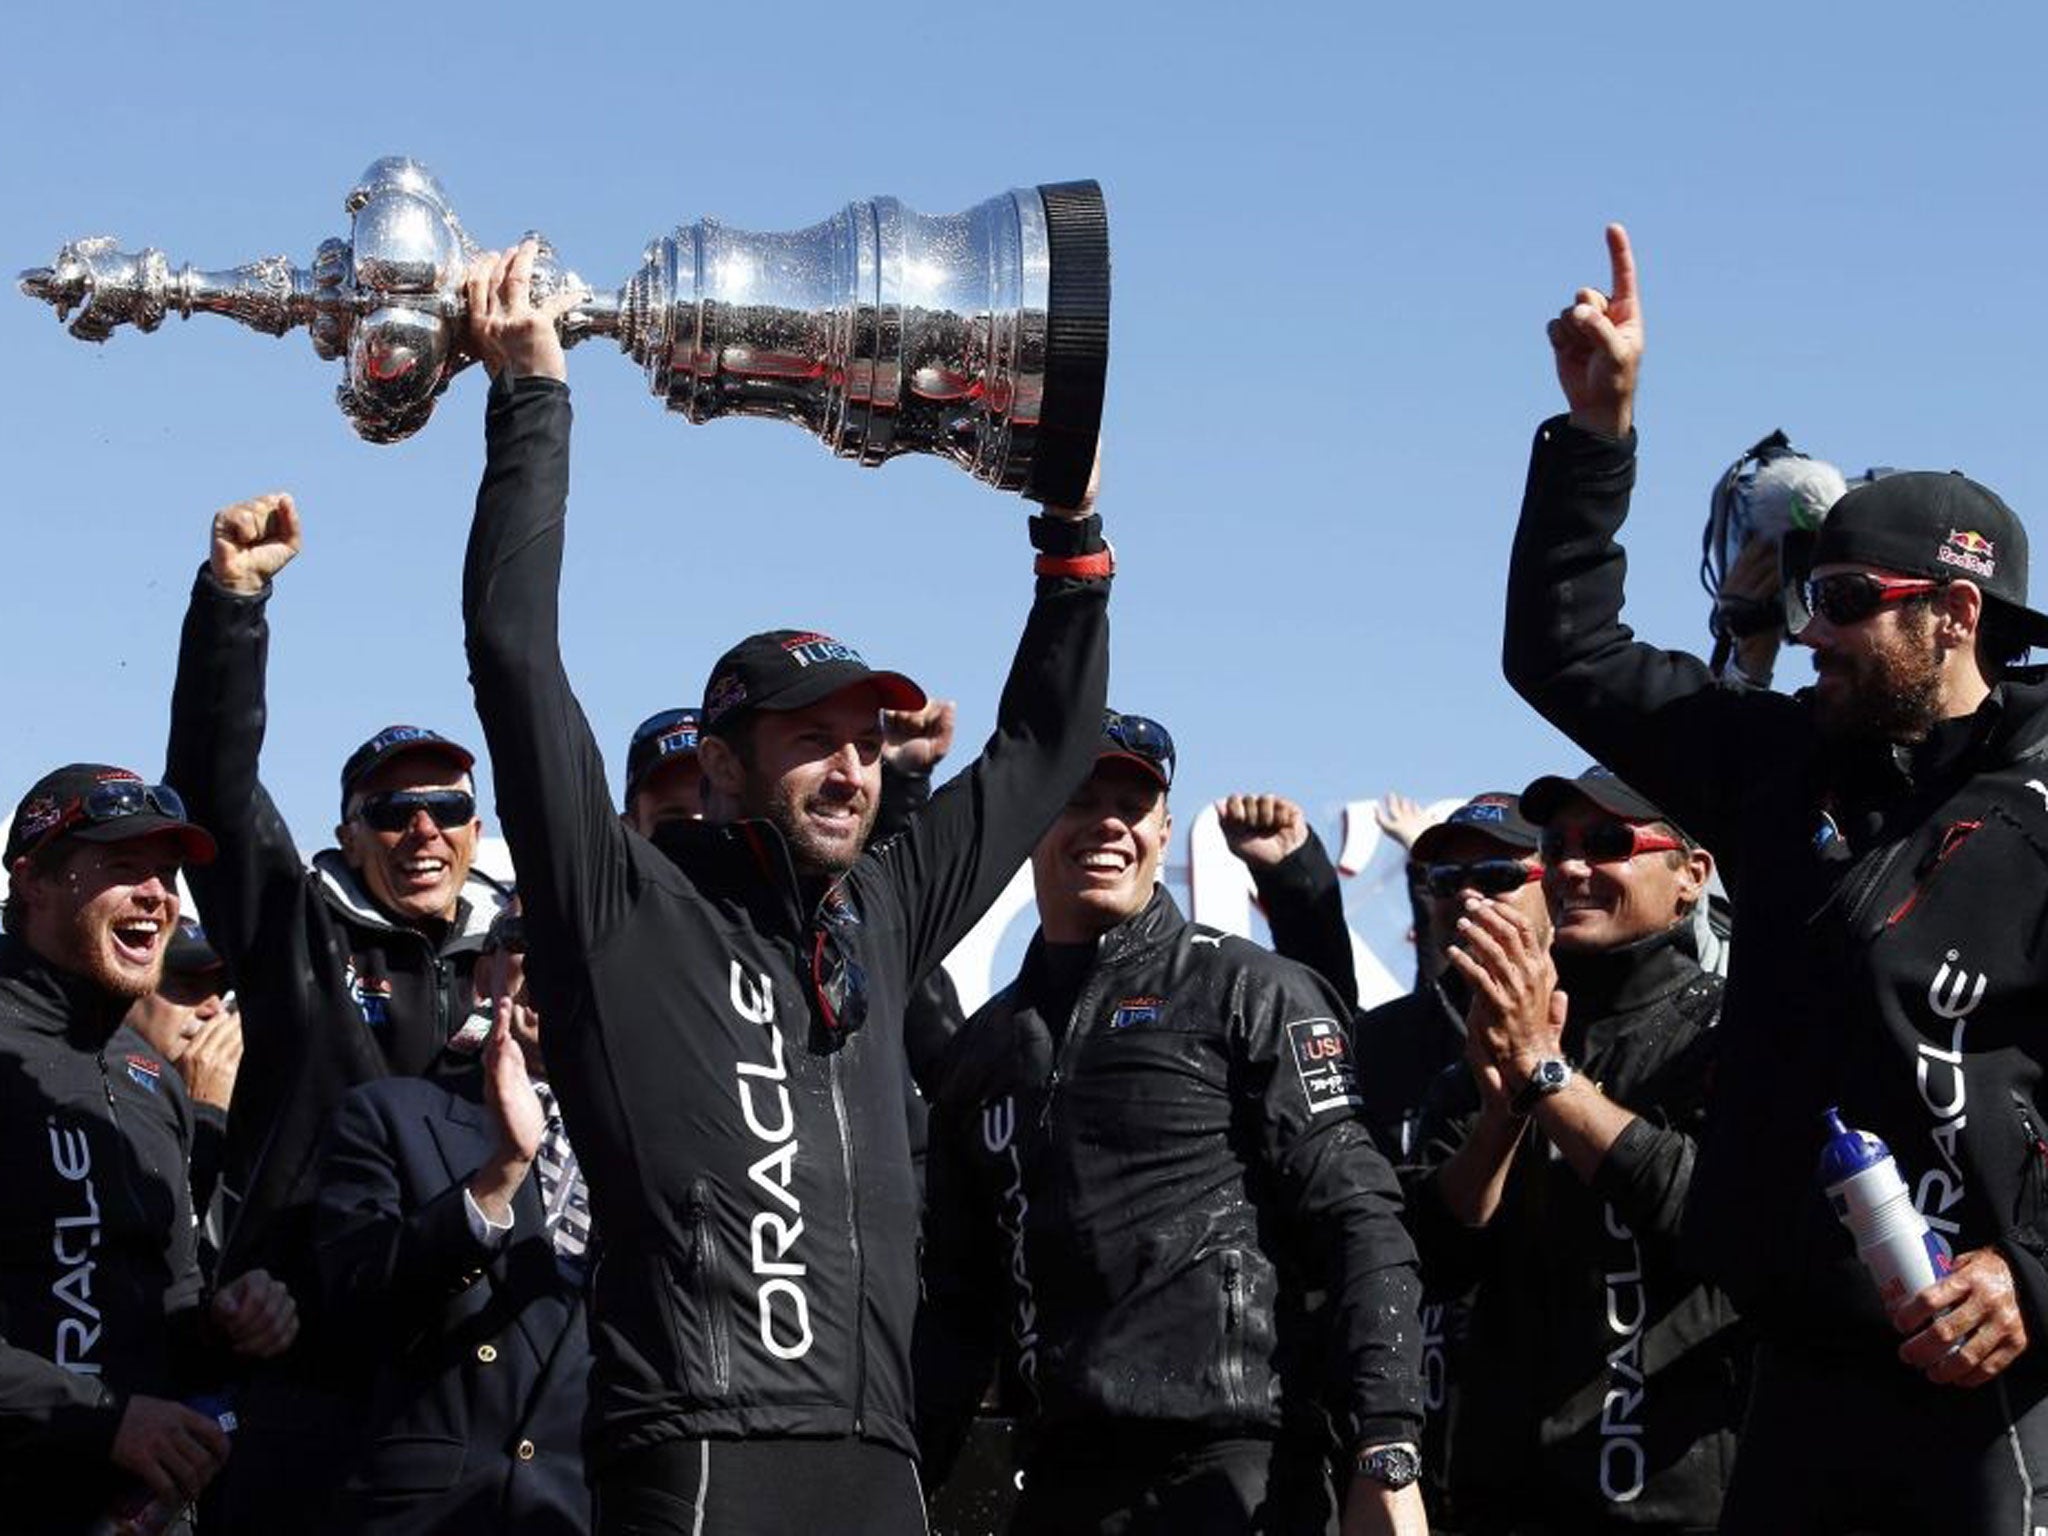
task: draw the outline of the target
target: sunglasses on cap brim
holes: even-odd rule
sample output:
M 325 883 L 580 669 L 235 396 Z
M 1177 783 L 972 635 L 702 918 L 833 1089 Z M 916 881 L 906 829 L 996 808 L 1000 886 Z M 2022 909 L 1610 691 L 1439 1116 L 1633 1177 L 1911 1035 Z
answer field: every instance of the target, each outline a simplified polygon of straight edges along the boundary
M 1171 735 L 1162 724 L 1142 716 L 1105 711 L 1102 732 L 1105 742 L 1117 751 L 1137 759 L 1156 770 L 1166 785 L 1171 786 L 1175 762 L 1175 749 Z
M 180 796 L 169 785 L 147 785 L 140 780 L 106 780 L 68 805 L 55 821 L 25 844 L 23 854 L 32 854 L 65 833 L 84 825 L 105 825 L 136 817 L 152 814 L 187 823 L 188 814 Z

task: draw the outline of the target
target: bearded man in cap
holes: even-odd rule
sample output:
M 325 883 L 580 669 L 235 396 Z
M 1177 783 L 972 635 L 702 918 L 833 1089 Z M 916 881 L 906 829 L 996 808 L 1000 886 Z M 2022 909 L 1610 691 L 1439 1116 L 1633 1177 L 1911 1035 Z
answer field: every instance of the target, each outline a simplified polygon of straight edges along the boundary
M 0 1166 L 7 1170 L 0 1225 L 0 1501 L 7 1529 L 71 1536 L 138 1486 L 177 1508 L 197 1498 L 228 1456 L 228 1439 L 214 1418 L 176 1399 L 223 1384 L 233 1355 L 269 1356 L 289 1346 L 298 1326 L 289 1291 L 259 1270 L 208 1296 L 199 1270 L 186 1168 L 192 1147 L 192 1112 L 176 1072 L 122 1021 L 133 1004 L 157 989 L 179 914 L 178 870 L 213 858 L 214 840 L 190 822 L 175 792 L 108 764 L 73 764 L 44 776 L 19 802 L 3 854 L 10 883 L 0 946 Z
M 568 296 L 532 305 L 532 245 L 481 261 L 470 273 L 468 346 L 493 376 L 486 417 L 487 457 L 464 573 L 464 614 L 472 676 L 526 913 L 530 984 L 545 1021 L 545 1054 L 608 1250 L 594 1283 L 589 1457 L 600 1532 L 923 1532 L 911 1423 L 909 1341 L 916 1300 L 917 1203 L 904 1105 L 903 1009 L 908 995 L 992 903 L 1091 762 L 1106 680 L 1109 553 L 1092 514 L 1054 513 L 1032 519 L 1038 587 L 991 741 L 894 839 L 868 846 L 880 795 L 885 710 L 920 711 L 927 698 L 907 677 L 871 668 L 850 645 L 807 629 L 780 629 L 743 639 L 715 663 L 701 699 L 706 819 L 662 822 L 651 841 L 619 821 L 598 750 L 566 679 L 556 629 L 568 484 L 569 396 L 556 320 Z
M 275 579 L 301 549 L 301 517 L 291 496 L 276 492 L 226 506 L 212 517 L 209 558 L 197 574 L 184 623 L 172 706 L 166 776 L 185 790 L 195 817 L 217 837 L 221 856 L 191 879 L 212 943 L 225 959 L 241 1005 L 245 1048 L 229 1118 L 224 1181 L 234 1208 L 219 1272 L 229 1276 L 258 1263 L 286 1277 L 303 1298 L 317 1297 L 310 1234 L 320 1141 L 330 1115 L 351 1087 L 392 1074 L 421 1075 L 472 1064 L 490 1029 L 472 979 L 486 932 L 506 893 L 470 868 L 480 836 L 469 750 L 429 729 L 397 724 L 376 732 L 341 767 L 335 846 L 303 862 L 296 839 L 258 776 L 267 716 L 268 607 Z M 360 1359 L 322 1356 L 326 1337 L 312 1308 L 304 1342 L 246 1395 L 242 1443 L 252 1448 L 226 1482 L 224 1516 L 232 1529 L 265 1536 L 299 1518 L 340 1461 L 332 1446 L 356 1432 Z
M 2020 1530 L 2048 1471 L 2048 1111 L 2044 1111 L 2048 990 L 2048 692 L 2012 664 L 2048 635 L 2048 619 L 2027 606 L 2025 529 L 1996 494 L 1957 473 L 1900 473 L 1848 491 L 1816 533 L 1801 593 L 1818 681 L 1794 697 L 1719 687 L 1699 659 L 1639 644 L 1622 621 L 1624 555 L 1617 541 L 1636 465 L 1633 408 L 1644 335 L 1642 298 L 1626 233 L 1610 225 L 1611 289 L 1582 288 L 1549 329 L 1568 412 L 1539 429 L 1511 566 L 1505 653 L 1509 681 L 1547 717 L 1714 848 L 1734 900 L 1733 955 L 1710 1109 L 1684 1218 L 1695 1261 L 1726 1288 L 1763 1335 L 1751 1405 L 1723 1519 L 1726 1531 Z M 1922 1217 L 1955 1251 L 1954 1271 L 1912 1296 L 1883 1302 L 1814 1178 L 1828 1108 L 1890 1145 Z

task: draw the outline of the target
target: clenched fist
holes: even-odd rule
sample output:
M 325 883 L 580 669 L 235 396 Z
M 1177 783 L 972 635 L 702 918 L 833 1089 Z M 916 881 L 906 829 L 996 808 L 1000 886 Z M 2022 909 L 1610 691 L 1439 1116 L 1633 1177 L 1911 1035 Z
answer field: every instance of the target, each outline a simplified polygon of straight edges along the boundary
M 270 579 L 299 553 L 302 540 L 301 526 L 291 494 L 275 491 L 235 503 L 213 514 L 211 529 L 210 568 L 216 582 L 230 591 L 251 595 L 261 592 Z
M 1310 831 L 1300 806 L 1279 795 L 1237 793 L 1217 802 L 1220 824 L 1228 849 L 1251 869 L 1274 868 L 1306 843 Z

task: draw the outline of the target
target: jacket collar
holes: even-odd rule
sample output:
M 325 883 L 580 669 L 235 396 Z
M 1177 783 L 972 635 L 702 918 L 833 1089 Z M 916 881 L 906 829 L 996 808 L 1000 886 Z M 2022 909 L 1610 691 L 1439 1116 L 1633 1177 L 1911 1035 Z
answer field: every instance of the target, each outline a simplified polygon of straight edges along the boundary
M 415 932 L 393 920 L 377 903 L 337 849 L 327 849 L 313 856 L 312 866 L 320 893 L 327 903 L 357 925 L 393 932 Z M 439 949 L 444 953 L 480 946 L 494 918 L 509 902 L 512 893 L 488 876 L 471 869 L 458 900 L 455 919 Z
M 1554 951 L 1560 984 L 1570 997 L 1572 1018 L 1590 1023 L 1641 1009 L 1705 974 L 1680 943 L 1687 925 L 1683 923 L 1662 933 L 1612 950 L 1587 954 Z
M 784 837 L 776 825 L 762 817 L 727 822 L 676 819 L 659 824 L 652 839 L 656 848 L 686 871 L 704 894 L 744 905 L 759 923 L 792 936 L 803 934 L 822 902 L 808 900 Z M 834 884 L 844 890 L 844 875 Z
M 1188 924 L 1164 885 L 1156 885 L 1151 899 L 1140 911 L 1097 938 L 1093 969 L 1123 963 L 1154 951 L 1172 942 Z M 1033 936 L 1020 974 L 1028 984 L 1040 974 L 1044 963 L 1045 942 L 1042 929 Z
M 128 1012 L 129 1000 L 109 994 L 86 978 L 51 966 L 16 936 L 0 934 L 0 994 L 14 1004 L 22 1023 L 41 1034 L 64 1038 L 87 1049 L 99 1050 L 116 1031 Z

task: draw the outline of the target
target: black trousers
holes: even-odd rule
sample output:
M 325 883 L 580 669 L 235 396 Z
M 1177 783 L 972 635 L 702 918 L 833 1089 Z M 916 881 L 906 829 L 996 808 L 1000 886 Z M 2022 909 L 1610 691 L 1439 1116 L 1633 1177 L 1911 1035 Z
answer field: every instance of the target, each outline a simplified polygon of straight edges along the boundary
M 1301 1440 L 1189 1438 L 1184 1434 L 1161 1440 L 1111 1434 L 1085 1449 L 1045 1447 L 1029 1459 L 1010 1536 L 1319 1536 L 1336 1531 L 1337 1506 L 1323 1446 Z
M 2030 1357 L 1986 1386 L 1968 1389 L 1932 1385 L 1904 1365 L 1881 1355 L 1867 1359 L 1767 1346 L 1759 1352 L 1750 1407 L 1744 1422 L 1720 1529 L 1729 1536 L 1828 1536 L 1837 1533 L 2033 1536 L 2048 1524 L 2048 1374 Z
M 663 1443 L 624 1455 L 599 1474 L 595 1483 L 595 1536 L 802 1536 L 806 1533 L 847 1532 L 870 1536 L 926 1536 L 924 1503 L 913 1459 L 884 1445 L 853 1439 L 690 1439 Z

